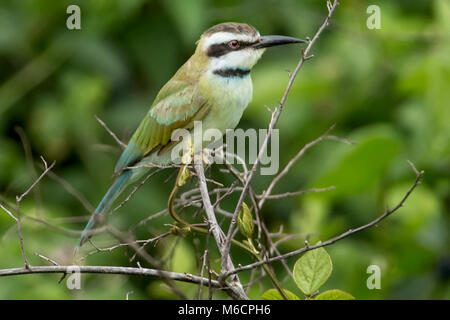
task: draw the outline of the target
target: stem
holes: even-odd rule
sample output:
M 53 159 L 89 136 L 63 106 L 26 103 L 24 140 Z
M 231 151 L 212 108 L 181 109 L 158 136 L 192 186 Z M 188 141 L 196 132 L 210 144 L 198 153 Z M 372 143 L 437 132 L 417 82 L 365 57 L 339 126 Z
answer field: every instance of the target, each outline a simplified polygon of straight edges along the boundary
M 174 203 L 177 195 L 180 188 L 180 182 L 181 176 L 187 165 L 183 164 L 180 168 L 178 172 L 174 187 L 171 192 L 169 196 L 168 202 L 168 206 L 169 212 L 173 219 L 183 227 L 187 227 L 191 231 L 198 234 L 208 234 L 208 230 L 205 228 L 194 226 L 189 223 L 181 218 L 176 212 L 174 207 Z M 290 299 L 287 296 L 278 280 L 267 264 L 263 264 L 263 269 L 265 270 L 271 281 L 284 299 L 286 300 Z M 231 243 L 236 246 L 249 253 L 259 262 L 262 262 L 263 260 L 258 254 L 245 245 L 239 241 L 235 239 L 231 239 Z
M 169 196 L 168 205 L 169 212 L 173 219 L 183 227 L 187 227 L 191 231 L 198 234 L 208 234 L 208 230 L 205 228 L 194 226 L 189 223 L 181 218 L 176 212 L 174 206 L 174 202 L 180 188 L 179 181 L 182 172 L 186 166 L 186 165 L 181 166 L 177 176 L 175 185 Z M 242 243 L 234 239 L 233 239 L 232 243 L 238 247 L 242 249 L 255 256 L 255 253 L 249 248 Z

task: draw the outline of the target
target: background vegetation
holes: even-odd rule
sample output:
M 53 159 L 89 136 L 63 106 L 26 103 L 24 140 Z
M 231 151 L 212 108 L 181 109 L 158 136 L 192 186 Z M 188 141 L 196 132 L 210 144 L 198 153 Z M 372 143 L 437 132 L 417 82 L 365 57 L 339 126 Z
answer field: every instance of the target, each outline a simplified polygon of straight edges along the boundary
M 355 147 L 328 140 L 310 150 L 276 189 L 277 193 L 305 188 L 336 186 L 336 190 L 277 201 L 269 199 L 262 214 L 274 233 L 283 223 L 285 232 L 303 235 L 284 244 L 283 251 L 301 247 L 307 234 L 324 240 L 343 231 L 367 222 L 398 201 L 413 181 L 414 175 L 406 162 L 407 158 L 425 172 L 424 179 L 403 208 L 378 226 L 326 248 L 333 261 L 333 272 L 324 289 L 341 288 L 359 299 L 450 298 L 450 195 L 449 191 L 450 149 L 450 2 L 445 0 L 377 1 L 381 8 L 381 30 L 368 30 L 366 7 L 375 1 L 342 1 L 330 25 L 313 49 L 315 58 L 307 62 L 297 78 L 279 122 L 282 166 L 304 145 L 337 123 L 334 133 L 357 142 Z M 83 194 L 95 206 L 111 182 L 111 175 L 120 150 L 93 116 L 98 114 L 124 142 L 130 137 L 160 88 L 192 53 L 201 32 L 215 23 L 233 21 L 251 23 L 263 34 L 282 34 L 300 37 L 312 36 L 326 15 L 325 1 L 225 0 L 152 0 L 99 0 L 92 1 L 2 0 L 0 7 L 0 200 L 13 205 L 15 195 L 22 193 L 36 177 L 28 162 L 16 127 L 23 128 L 39 173 L 39 155 L 50 161 L 56 160 L 55 172 Z M 174 297 L 158 280 L 117 276 L 84 275 L 81 291 L 69 291 L 63 283 L 58 285 L 59 275 L 31 275 L 0 278 L 0 299 L 125 298 L 126 292 L 133 291 L 132 299 Z M 297 47 L 287 46 L 269 50 L 253 71 L 254 97 L 239 126 L 243 128 L 266 128 L 270 115 L 263 106 L 276 106 L 289 79 L 285 69 L 294 69 L 300 53 Z M 88 215 L 87 210 L 54 179 L 45 178 L 39 189 L 23 201 L 23 215 L 42 219 L 67 228 L 80 230 L 85 223 L 72 223 L 60 219 Z M 164 208 L 175 178 L 170 171 L 160 174 L 142 188 L 133 199 L 108 220 L 123 231 L 151 214 Z M 46 263 L 32 254 L 37 252 L 53 258 L 62 264 L 70 264 L 73 247 L 78 240 L 26 218 L 23 225 L 25 244 L 32 265 Z M 201 240 L 188 235 L 185 239 L 172 237 L 150 249 L 154 256 L 173 256 L 168 267 L 176 271 L 197 272 Z M 5 212 L 0 212 L 0 268 L 23 266 L 15 223 Z M 110 265 L 129 265 L 126 248 L 100 254 L 87 258 L 87 264 Z M 81 6 L 82 30 L 69 31 L 66 27 L 66 8 L 70 3 Z M 372 264 L 380 265 L 382 274 L 380 291 L 366 288 L 367 267 Z M 162 217 L 139 231 L 141 239 L 166 230 L 169 217 Z M 259 298 L 270 283 L 264 282 L 250 291 L 250 298 Z M 257 191 L 263 191 L 269 178 L 260 177 L 253 183 Z M 288 277 L 282 286 L 294 292 L 296 284 Z M 187 284 L 181 288 L 192 297 L 197 287 Z M 229 209 L 235 208 L 236 197 L 229 197 Z M 111 240 L 108 236 L 98 236 L 98 243 Z M 280 268 L 276 270 L 282 279 L 285 271 Z M 245 283 L 249 273 L 240 275 Z

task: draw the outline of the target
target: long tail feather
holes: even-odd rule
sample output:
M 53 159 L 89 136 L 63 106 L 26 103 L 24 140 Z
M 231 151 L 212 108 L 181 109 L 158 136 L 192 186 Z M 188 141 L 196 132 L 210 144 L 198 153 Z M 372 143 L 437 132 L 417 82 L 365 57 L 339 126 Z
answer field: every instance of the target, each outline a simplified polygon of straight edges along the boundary
M 132 175 L 132 171 L 130 170 L 125 171 L 118 177 L 116 179 L 103 198 L 88 222 L 81 236 L 77 246 L 75 249 L 75 253 L 90 237 L 89 230 L 93 227 L 98 216 L 104 213 L 109 209 L 113 202 L 119 195 L 122 192 Z

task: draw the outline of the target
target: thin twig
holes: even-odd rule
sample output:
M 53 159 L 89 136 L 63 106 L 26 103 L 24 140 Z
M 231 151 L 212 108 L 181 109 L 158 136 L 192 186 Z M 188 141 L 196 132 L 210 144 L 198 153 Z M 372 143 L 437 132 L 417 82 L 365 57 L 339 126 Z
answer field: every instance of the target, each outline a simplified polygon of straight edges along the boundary
M 321 188 L 315 188 L 304 190 L 297 191 L 293 192 L 288 192 L 280 194 L 268 195 L 264 196 L 264 195 L 258 197 L 264 197 L 264 199 L 279 199 L 301 195 L 311 193 L 323 192 L 333 190 L 337 188 L 334 186 L 329 186 L 331 187 Z
M 34 254 L 45 261 L 49 262 L 50 263 L 55 266 L 59 266 L 61 264 L 59 264 L 55 261 L 50 258 L 38 253 L 36 253 Z
M 30 266 L 24 247 L 23 235 L 22 230 L 21 223 L 21 219 L 20 206 L 22 199 L 30 193 L 33 189 L 41 180 L 53 167 L 55 165 L 55 161 L 49 166 L 43 157 L 41 157 L 42 162 L 43 161 L 45 169 L 43 172 L 32 184 L 24 193 L 18 196 L 16 196 L 16 206 L 17 220 L 16 220 L 19 238 L 20 246 L 23 258 L 25 263 L 25 266 L 27 269 L 31 267 Z
M 13 220 L 17 222 L 18 221 L 16 217 L 10 212 L 12 211 L 10 211 L 0 203 L 0 208 L 4 210 Z
M 120 209 L 125 203 L 129 201 L 134 194 L 147 182 L 149 178 L 163 170 L 164 169 L 156 169 L 156 170 L 151 172 L 137 185 L 133 188 L 133 189 L 127 196 L 118 206 L 113 209 L 113 213 Z
M 31 173 L 33 179 L 36 180 L 38 177 L 35 167 L 34 167 L 32 151 L 29 141 L 29 140 L 23 128 L 16 126 L 15 129 L 16 132 L 19 136 L 24 150 L 26 161 L 28 168 Z M 40 218 L 40 209 L 42 205 L 42 201 L 40 191 L 38 187 L 34 189 L 34 197 L 37 204 L 36 207 L 36 216 Z
M 43 160 L 45 170 L 42 173 L 32 184 L 24 193 L 19 196 L 16 197 L 16 200 L 20 202 L 24 197 L 28 195 L 31 191 L 41 180 L 54 166 L 56 162 L 55 161 L 49 166 L 43 157 L 41 157 L 42 162 Z
M 110 130 L 106 124 L 99 118 L 95 115 L 96 120 L 101 124 L 104 129 L 108 132 L 119 145 L 122 149 L 124 149 L 128 146 L 118 138 L 114 132 Z
M 324 133 L 319 137 L 312 141 L 304 145 L 300 150 L 288 163 L 283 169 L 271 182 L 267 190 L 263 192 L 263 194 L 257 206 L 261 209 L 266 199 L 270 194 L 277 183 L 288 173 L 291 168 L 305 153 L 309 149 L 320 142 L 329 138 L 328 133 L 334 129 L 335 125 L 333 125 Z

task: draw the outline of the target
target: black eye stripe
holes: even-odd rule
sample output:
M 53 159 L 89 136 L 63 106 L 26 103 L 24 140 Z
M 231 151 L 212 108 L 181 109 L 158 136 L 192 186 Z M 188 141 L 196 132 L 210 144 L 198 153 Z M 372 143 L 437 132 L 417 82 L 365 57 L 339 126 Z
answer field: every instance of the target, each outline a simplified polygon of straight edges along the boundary
M 219 57 L 233 50 L 229 48 L 227 44 L 212 44 L 207 50 L 207 56 L 212 57 Z
M 207 50 L 207 55 L 210 57 L 219 57 L 227 53 L 232 51 L 236 51 L 244 49 L 254 44 L 256 42 L 243 42 L 239 41 L 239 47 L 235 49 L 229 47 L 228 42 L 227 43 L 217 44 L 210 45 L 208 49 Z

